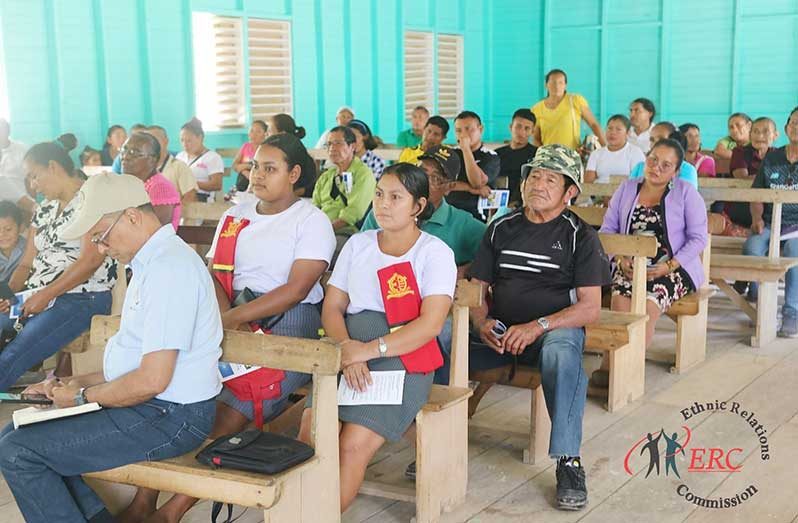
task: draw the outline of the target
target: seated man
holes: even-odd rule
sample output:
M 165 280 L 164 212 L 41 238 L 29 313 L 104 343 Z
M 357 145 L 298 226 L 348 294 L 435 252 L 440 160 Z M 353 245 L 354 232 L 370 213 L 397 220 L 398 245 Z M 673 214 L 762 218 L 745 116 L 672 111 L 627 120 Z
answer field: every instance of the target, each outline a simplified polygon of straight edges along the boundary
M 397 147 L 402 148 L 412 148 L 418 146 L 422 141 L 422 134 L 426 123 L 429 118 L 429 110 L 425 107 L 421 105 L 414 108 L 411 115 L 411 128 L 401 131 L 397 138 Z
M 601 306 L 601 286 L 610 283 L 609 261 L 603 250 L 596 231 L 567 209 L 568 203 L 579 194 L 583 171 L 579 153 L 558 144 L 539 147 L 534 160 L 524 167 L 522 186 L 525 206 L 489 224 L 471 268 L 473 280 L 482 284 L 485 297 L 492 291 L 490 306 L 486 298 L 483 306 L 471 310 L 471 321 L 478 334 L 471 334 L 470 368 L 481 383 L 475 394 L 476 401 L 485 393 L 498 372 L 483 372 L 505 368 L 515 361 L 539 365 L 547 408 L 552 422 L 549 455 L 557 461 L 557 503 L 559 509 L 578 510 L 587 504 L 585 473 L 579 456 L 587 380 L 581 364 L 585 337 L 584 326 L 598 320 Z
M 509 206 L 516 207 L 521 206 L 520 182 L 521 174 L 521 166 L 532 161 L 538 148 L 530 143 L 530 139 L 534 136 L 536 121 L 535 115 L 527 108 L 522 108 L 515 111 L 510 123 L 511 139 L 509 144 L 495 149 L 500 159 L 500 177 L 506 177 L 508 181 L 509 197 Z
M 480 117 L 472 111 L 462 111 L 455 119 L 455 132 L 459 148 L 457 152 L 461 159 L 461 169 L 458 178 L 447 197 L 447 201 L 454 206 L 470 212 L 474 217 L 482 221 L 486 221 L 487 217 L 478 211 L 478 198 L 489 196 L 500 169 L 500 160 L 497 154 L 483 145 L 482 138 L 484 129 Z
M 442 145 L 449 131 L 449 125 L 445 118 L 436 115 L 429 118 L 424 126 L 421 143 L 411 148 L 406 148 L 402 150 L 399 158 L 399 162 L 416 163 L 419 157 L 426 151 L 435 146 Z
M 81 203 L 72 222 L 62 231 L 65 238 L 77 238 L 88 235 L 101 251 L 132 267 L 134 275 L 126 295 L 119 332 L 106 345 L 102 373 L 50 380 L 28 387 L 27 393 L 46 394 L 59 408 L 98 402 L 104 409 L 72 417 L 27 426 L 14 430 L 11 424 L 0 433 L 0 468 L 27 522 L 113 521 L 99 497 L 82 481 L 81 474 L 108 469 L 140 461 L 160 460 L 182 455 L 198 447 L 207 438 L 213 423 L 216 396 L 221 389 L 218 361 L 221 354 L 222 324 L 211 276 L 196 253 L 177 237 L 171 225 L 162 226 L 151 208 L 143 182 L 129 175 L 98 174 L 86 181 L 80 191 Z

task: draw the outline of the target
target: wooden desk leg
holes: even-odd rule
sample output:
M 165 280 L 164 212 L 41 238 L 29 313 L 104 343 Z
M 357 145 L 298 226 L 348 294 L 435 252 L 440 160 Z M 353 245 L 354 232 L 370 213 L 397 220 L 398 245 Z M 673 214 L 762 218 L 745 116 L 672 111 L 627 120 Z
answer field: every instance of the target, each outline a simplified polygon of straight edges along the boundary
M 523 450 L 523 463 L 533 465 L 541 463 L 548 457 L 549 453 L 551 422 L 547 409 L 542 384 L 532 390 L 530 426 L 530 436 L 528 448 Z
M 609 358 L 609 385 L 607 405 L 607 411 L 613 412 L 626 406 L 628 402 L 636 400 L 644 394 L 645 380 L 645 323 L 629 328 L 629 343 L 623 347 L 609 352 L 604 356 Z
M 758 348 L 765 346 L 776 338 L 777 328 L 778 290 L 778 282 L 761 282 L 758 287 L 757 318 L 755 330 L 755 334 L 751 339 L 751 347 Z
M 671 373 L 683 373 L 699 363 L 704 361 L 706 357 L 706 347 L 708 304 L 708 300 L 704 299 L 699 302 L 699 313 L 693 316 L 679 316 L 677 320 L 677 334 L 675 364 L 671 369 Z

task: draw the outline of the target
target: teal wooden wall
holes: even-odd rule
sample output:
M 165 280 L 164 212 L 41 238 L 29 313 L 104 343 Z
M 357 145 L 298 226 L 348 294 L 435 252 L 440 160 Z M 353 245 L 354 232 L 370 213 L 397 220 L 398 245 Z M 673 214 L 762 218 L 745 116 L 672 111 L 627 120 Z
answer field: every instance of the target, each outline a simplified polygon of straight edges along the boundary
M 405 29 L 464 34 L 465 107 L 483 115 L 488 140 L 507 139 L 509 119 L 515 108 L 532 106 L 543 94 L 543 73 L 554 66 L 568 71 L 570 90 L 584 94 L 602 122 L 614 112 L 626 113 L 630 100 L 641 95 L 655 100 L 662 119 L 698 122 L 708 145 L 724 134 L 727 115 L 736 110 L 774 117 L 781 128 L 789 110 L 798 103 L 798 0 L 485 0 L 0 0 L 0 28 L 14 136 L 29 143 L 49 139 L 64 131 L 76 132 L 82 144 L 101 145 L 107 125 L 157 122 L 165 126 L 176 143 L 178 127 L 194 113 L 191 11 L 288 19 L 292 24 L 295 117 L 308 131 L 308 145 L 333 121 L 337 107 L 348 104 L 387 141 L 394 141 L 397 132 L 408 125 L 402 121 L 402 37 Z M 210 133 L 209 146 L 238 146 L 245 138 L 245 129 Z
M 495 4 L 493 16 L 493 46 L 491 50 L 494 72 L 492 117 L 493 138 L 498 139 L 509 137 L 507 126 L 513 110 L 533 103 L 546 93 L 543 86 L 545 71 L 559 67 L 569 73 L 569 90 L 584 95 L 603 124 L 610 115 L 618 113 L 628 114 L 629 102 L 640 95 L 653 99 L 658 109 L 657 119 L 698 123 L 706 146 L 713 147 L 716 140 L 726 134 L 726 119 L 731 112 L 744 111 L 753 117 L 769 116 L 775 119 L 781 133 L 789 111 L 798 104 L 798 0 L 503 0 Z

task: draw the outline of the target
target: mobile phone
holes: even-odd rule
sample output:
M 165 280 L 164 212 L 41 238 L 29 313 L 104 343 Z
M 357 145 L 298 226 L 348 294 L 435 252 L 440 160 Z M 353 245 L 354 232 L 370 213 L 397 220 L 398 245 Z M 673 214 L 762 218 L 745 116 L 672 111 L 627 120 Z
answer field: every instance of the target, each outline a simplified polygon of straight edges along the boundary
M 24 394 L 0 393 L 0 402 L 7 403 L 20 403 L 42 405 L 50 405 L 54 402 L 42 394 Z
M 3 281 L 0 284 L 0 299 L 7 300 L 11 301 L 13 305 L 16 301 L 16 297 L 14 292 L 12 291 L 7 282 Z
M 495 320 L 495 324 L 490 331 L 497 339 L 501 339 L 505 334 L 507 329 L 506 325 L 499 320 Z

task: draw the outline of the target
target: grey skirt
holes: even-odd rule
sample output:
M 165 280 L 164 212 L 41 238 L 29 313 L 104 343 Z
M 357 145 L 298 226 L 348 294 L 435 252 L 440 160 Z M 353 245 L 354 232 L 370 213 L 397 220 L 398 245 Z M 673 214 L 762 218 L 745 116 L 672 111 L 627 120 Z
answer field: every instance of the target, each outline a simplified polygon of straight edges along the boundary
M 314 339 L 318 339 L 318 333 L 321 326 L 320 305 L 301 303 L 286 312 L 282 318 L 271 328 L 271 332 L 276 335 Z M 280 383 L 280 394 L 277 398 L 264 400 L 262 404 L 264 422 L 267 423 L 280 414 L 289 406 L 289 396 L 299 388 L 310 382 L 311 378 L 310 374 L 286 371 L 284 380 Z M 252 401 L 239 399 L 225 386 L 216 399 L 243 414 L 250 421 L 254 419 L 254 410 Z
M 434 376 L 434 371 L 425 374 L 407 373 L 404 382 L 403 401 L 401 405 L 381 405 L 339 406 L 339 419 L 343 422 L 361 425 L 379 434 L 389 441 L 398 441 L 412 424 L 417 414 L 428 400 Z M 353 315 L 348 315 L 345 319 L 349 336 L 357 341 L 367 342 L 388 334 L 389 330 L 384 312 L 363 311 Z M 404 370 L 404 366 L 399 357 L 371 359 L 368 364 L 370 371 Z M 306 407 L 312 407 L 311 397 L 307 396 Z

